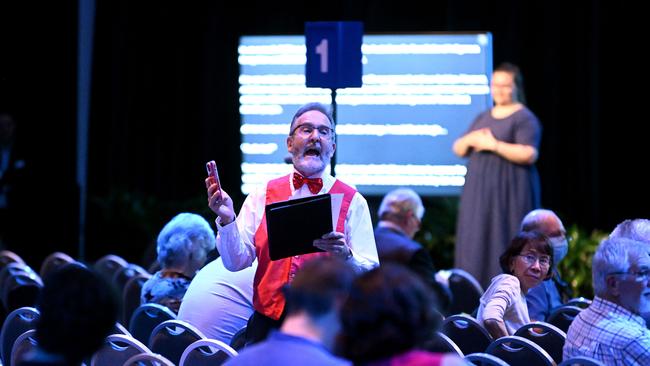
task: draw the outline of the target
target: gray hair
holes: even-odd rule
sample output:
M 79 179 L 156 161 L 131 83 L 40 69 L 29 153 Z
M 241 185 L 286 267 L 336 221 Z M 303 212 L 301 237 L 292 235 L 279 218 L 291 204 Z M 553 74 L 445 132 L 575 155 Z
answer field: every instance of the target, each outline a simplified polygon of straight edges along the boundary
M 170 220 L 163 228 L 159 234 L 157 240 L 157 249 L 158 261 L 163 268 L 184 265 L 190 255 L 202 249 L 206 253 L 215 248 L 215 236 L 214 232 L 207 221 L 202 216 L 191 213 L 180 213 Z
M 420 221 L 422 219 L 424 212 L 424 207 L 420 196 L 413 190 L 409 188 L 398 188 L 386 194 L 381 203 L 378 212 L 380 219 L 384 216 L 390 214 L 398 216 L 404 216 L 405 213 L 412 210 Z
M 294 125 L 295 121 L 302 115 L 307 112 L 313 110 L 318 111 L 324 114 L 328 119 L 333 132 L 335 131 L 335 123 L 333 122 L 333 118 L 331 113 L 329 109 L 324 105 L 320 103 L 316 102 L 312 102 L 304 105 L 299 108 L 294 115 L 291 122 L 289 134 L 293 133 Z
M 616 237 L 618 238 L 610 238 L 605 240 L 600 243 L 592 260 L 592 280 L 595 294 L 601 297 L 607 294 L 607 285 L 606 281 L 607 275 L 617 272 L 627 273 L 632 265 L 631 259 L 640 257 L 648 253 L 645 245 L 640 242 L 624 238 Z
M 609 238 L 625 238 L 633 240 L 642 242 L 648 244 L 650 243 L 650 220 L 644 219 L 629 219 L 622 222 L 616 226 L 614 230 L 610 233 Z

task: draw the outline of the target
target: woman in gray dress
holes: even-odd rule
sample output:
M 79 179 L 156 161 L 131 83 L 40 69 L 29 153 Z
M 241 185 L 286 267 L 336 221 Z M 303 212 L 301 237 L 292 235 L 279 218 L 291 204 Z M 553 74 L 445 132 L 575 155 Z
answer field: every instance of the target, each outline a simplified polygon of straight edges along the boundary
M 493 71 L 491 83 L 491 91 L 494 107 L 478 116 L 464 135 L 455 141 L 452 151 L 459 156 L 469 158 L 463 191 L 461 196 L 456 235 L 455 266 L 471 273 L 485 288 L 492 277 L 500 273 L 498 258 L 518 231 L 521 220 L 527 212 L 540 206 L 540 185 L 538 173 L 534 165 L 538 157 L 538 150 L 541 137 L 541 127 L 538 119 L 524 104 L 523 81 L 519 68 L 511 63 L 503 63 Z

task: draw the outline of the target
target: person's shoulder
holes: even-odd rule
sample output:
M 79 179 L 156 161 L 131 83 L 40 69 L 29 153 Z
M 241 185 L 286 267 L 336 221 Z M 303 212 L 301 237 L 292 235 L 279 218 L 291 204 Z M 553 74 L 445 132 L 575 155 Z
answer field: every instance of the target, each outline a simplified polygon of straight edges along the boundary
M 513 113 L 513 117 L 514 117 L 516 121 L 523 122 L 538 124 L 540 123 L 540 122 L 538 118 L 534 113 L 534 112 L 524 105 L 522 108 L 517 111 Z
M 497 286 L 503 288 L 516 289 L 520 288 L 520 282 L 517 277 L 510 274 L 501 274 L 494 277 L 490 286 Z

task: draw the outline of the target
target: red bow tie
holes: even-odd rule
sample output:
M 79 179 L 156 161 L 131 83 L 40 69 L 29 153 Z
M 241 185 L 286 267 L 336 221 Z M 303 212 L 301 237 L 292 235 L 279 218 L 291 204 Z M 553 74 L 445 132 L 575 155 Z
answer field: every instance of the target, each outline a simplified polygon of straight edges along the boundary
M 306 183 L 309 189 L 312 194 L 317 194 L 322 189 L 323 183 L 322 178 L 306 178 L 298 173 L 294 172 L 293 177 L 293 185 L 296 190 L 299 189 Z

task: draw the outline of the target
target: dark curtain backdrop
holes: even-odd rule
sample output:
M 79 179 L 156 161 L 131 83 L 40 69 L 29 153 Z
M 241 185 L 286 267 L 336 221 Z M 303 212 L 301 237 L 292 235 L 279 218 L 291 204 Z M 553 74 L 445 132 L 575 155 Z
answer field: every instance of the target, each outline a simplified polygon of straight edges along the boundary
M 642 13 L 619 2 L 442 1 L 384 0 L 311 2 L 297 1 L 242 1 L 229 3 L 215 2 L 98 1 L 97 6 L 90 127 L 87 253 L 91 259 L 111 251 L 134 261 L 152 260 L 152 243 L 160 227 L 176 213 L 185 209 L 213 217 L 205 208 L 204 161 L 216 159 L 223 183 L 240 206 L 243 199 L 238 193 L 240 176 L 237 45 L 240 34 L 302 34 L 305 21 L 330 20 L 362 20 L 366 32 L 491 31 L 494 39 L 494 64 L 509 60 L 519 65 L 524 73 L 528 105 L 539 116 L 544 128 L 538 165 L 542 179 L 542 205 L 557 211 L 568 225 L 575 223 L 586 229 L 610 230 L 617 222 L 630 217 L 649 217 L 646 184 L 640 177 L 646 165 L 645 105 L 635 99 L 635 84 L 643 89 L 640 52 L 644 46 Z M 62 180 L 74 180 L 74 152 L 62 143 L 74 141 L 75 26 L 76 6 L 47 5 L 48 15 L 37 15 L 25 5 L 10 9 L 28 21 L 31 28 L 17 32 L 21 22 L 3 12 L 3 38 L 7 38 L 11 63 L 2 58 L 2 83 L 10 79 L 10 88 L 3 86 L 3 97 L 12 96 L 26 122 L 38 124 L 42 138 L 34 138 L 36 148 L 49 160 L 68 167 L 55 175 Z M 39 204 L 34 209 L 38 219 L 56 217 L 57 213 Z M 376 206 L 379 197 L 369 197 L 370 204 Z M 42 79 L 58 86 L 43 85 Z

